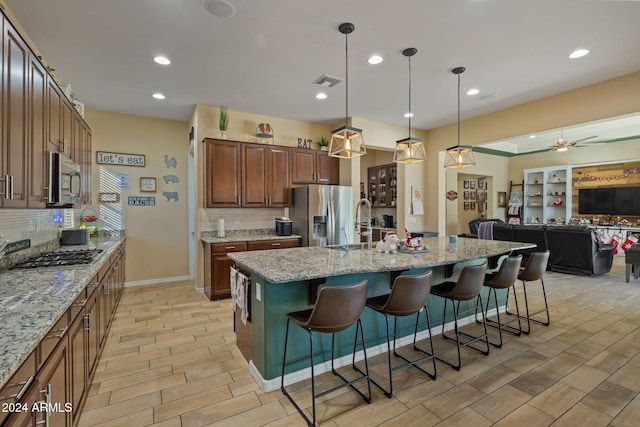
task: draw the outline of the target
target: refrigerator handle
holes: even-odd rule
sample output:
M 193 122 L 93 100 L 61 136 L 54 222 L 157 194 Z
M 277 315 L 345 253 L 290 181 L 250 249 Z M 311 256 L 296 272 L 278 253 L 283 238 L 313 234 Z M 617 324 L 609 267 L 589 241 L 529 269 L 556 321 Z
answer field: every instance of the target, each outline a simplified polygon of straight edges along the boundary
M 335 231 L 335 214 L 333 204 L 330 200 L 327 203 L 327 244 L 330 245 L 336 244 Z

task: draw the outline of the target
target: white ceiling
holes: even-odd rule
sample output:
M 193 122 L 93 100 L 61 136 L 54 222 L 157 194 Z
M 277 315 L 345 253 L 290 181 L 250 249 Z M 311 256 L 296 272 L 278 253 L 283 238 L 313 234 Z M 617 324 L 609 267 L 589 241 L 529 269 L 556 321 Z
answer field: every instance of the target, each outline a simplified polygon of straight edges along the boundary
M 349 37 L 349 115 L 403 126 L 408 122 L 403 116 L 408 109 L 408 60 L 400 54 L 405 47 L 416 47 L 419 52 L 412 58 L 414 128 L 428 129 L 456 121 L 457 79 L 449 70 L 459 65 L 468 68 L 462 76 L 462 120 L 640 70 L 640 1 L 583 0 L 317 0 L 227 0 L 235 6 L 236 15 L 224 19 L 212 16 L 204 9 L 204 0 L 4 0 L 62 81 L 70 82 L 77 98 L 89 108 L 186 121 L 196 104 L 225 105 L 234 110 L 333 125 L 345 115 L 345 83 L 326 90 L 330 98 L 320 102 L 313 97 L 320 87 L 311 83 L 322 74 L 345 78 L 344 36 L 336 29 L 341 22 L 354 22 L 355 30 Z M 160 53 L 169 57 L 173 63 L 165 68 L 154 63 L 152 58 Z M 568 56 L 575 48 L 588 48 L 591 54 L 571 61 Z M 382 54 L 385 62 L 375 67 L 365 60 L 373 53 Z M 150 95 L 158 90 L 168 97 L 163 101 L 154 100 Z M 480 89 L 480 95 L 466 96 L 463 92 L 472 87 Z

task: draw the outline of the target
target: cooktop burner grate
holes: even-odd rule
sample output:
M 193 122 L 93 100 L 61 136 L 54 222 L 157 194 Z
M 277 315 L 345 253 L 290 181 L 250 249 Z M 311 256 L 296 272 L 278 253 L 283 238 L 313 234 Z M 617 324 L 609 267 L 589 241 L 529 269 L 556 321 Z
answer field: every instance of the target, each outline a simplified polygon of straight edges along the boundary
M 95 257 L 102 252 L 102 249 L 86 249 L 82 250 L 60 251 L 56 252 L 44 253 L 17 264 L 11 269 L 27 269 L 45 267 L 52 267 L 76 265 L 88 264 L 92 263 Z

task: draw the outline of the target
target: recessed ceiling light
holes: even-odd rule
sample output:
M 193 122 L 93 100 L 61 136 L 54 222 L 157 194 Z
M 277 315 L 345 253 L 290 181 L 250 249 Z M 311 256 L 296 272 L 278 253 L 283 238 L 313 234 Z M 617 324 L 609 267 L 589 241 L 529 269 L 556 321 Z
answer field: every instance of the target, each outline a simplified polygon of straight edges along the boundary
M 529 134 L 529 139 L 535 139 L 537 136 L 534 134 L 530 135 Z
M 236 11 L 233 5 L 228 2 L 224 0 L 207 0 L 205 3 L 205 7 L 209 13 L 216 17 L 223 18 L 227 18 L 235 15 Z
M 154 99 L 163 100 L 167 97 L 161 93 L 157 92 L 152 95 Z
M 379 63 L 383 62 L 383 58 L 381 56 L 377 55 L 373 55 L 368 59 L 368 63 L 374 65 L 381 64 Z
M 472 88 L 467 91 L 466 94 L 471 96 L 476 95 L 480 92 L 478 89 Z
M 405 118 L 409 118 L 414 117 L 414 114 L 410 112 L 406 113 L 404 115 Z
M 589 50 L 585 49 L 578 49 L 574 51 L 569 55 L 569 58 L 574 59 L 582 57 L 588 54 L 589 52 Z
M 315 97 L 316 97 L 316 99 L 322 100 L 327 98 L 327 94 L 322 92 L 318 93 L 317 93 Z
M 168 65 L 172 62 L 169 59 L 163 56 L 157 56 L 153 58 L 155 62 L 161 65 Z

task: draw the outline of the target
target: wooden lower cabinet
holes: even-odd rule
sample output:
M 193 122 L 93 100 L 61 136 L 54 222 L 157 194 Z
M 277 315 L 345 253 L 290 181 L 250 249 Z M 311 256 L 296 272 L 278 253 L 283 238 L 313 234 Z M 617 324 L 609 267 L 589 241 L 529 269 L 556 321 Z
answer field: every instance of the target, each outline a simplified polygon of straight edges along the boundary
M 124 285 L 124 273 L 125 251 L 121 250 L 104 266 L 101 271 L 83 291 L 72 305 L 56 323 L 32 353 L 0 391 L 0 403 L 12 404 L 12 408 L 28 408 L 28 411 L 0 412 L 0 426 L 33 426 L 38 425 L 60 427 L 77 425 L 106 336 Z
M 278 239 L 257 241 L 225 243 L 211 243 L 205 245 L 205 275 L 204 290 L 206 295 L 212 300 L 230 297 L 230 268 L 235 264 L 226 254 L 233 252 L 273 249 L 282 249 L 300 246 L 300 238 L 291 238 L 289 239 Z

